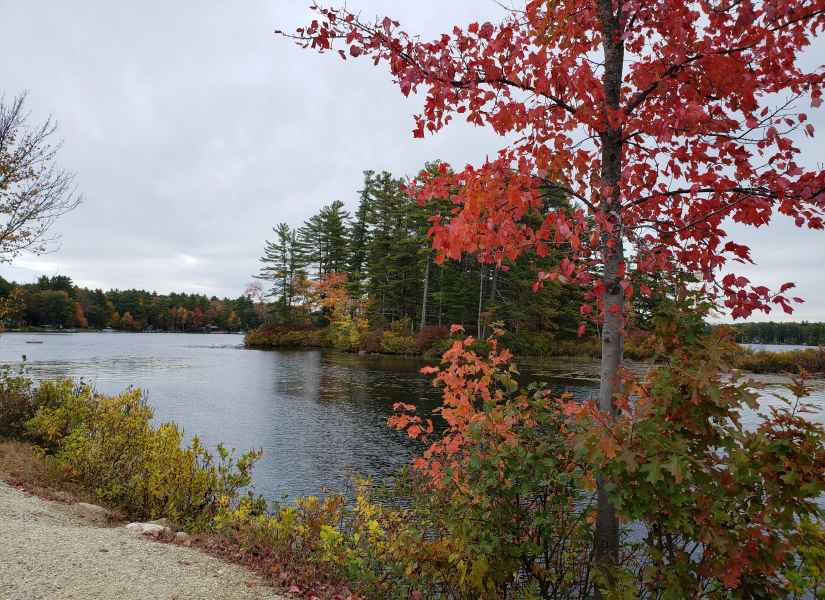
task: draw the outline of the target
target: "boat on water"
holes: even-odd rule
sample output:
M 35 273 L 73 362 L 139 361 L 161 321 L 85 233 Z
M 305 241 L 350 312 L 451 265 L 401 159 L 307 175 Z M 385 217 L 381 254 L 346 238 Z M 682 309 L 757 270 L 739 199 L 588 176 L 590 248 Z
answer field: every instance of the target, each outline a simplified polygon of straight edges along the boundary
M 24 343 L 31 344 L 42 344 L 45 342 L 41 341 L 32 340 L 28 340 Z

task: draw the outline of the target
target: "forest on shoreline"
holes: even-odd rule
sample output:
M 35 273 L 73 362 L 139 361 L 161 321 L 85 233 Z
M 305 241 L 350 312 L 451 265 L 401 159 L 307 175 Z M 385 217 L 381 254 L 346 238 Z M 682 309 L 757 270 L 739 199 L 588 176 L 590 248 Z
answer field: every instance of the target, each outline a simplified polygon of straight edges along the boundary
M 740 323 L 730 325 L 736 335 L 736 341 L 742 343 L 785 345 L 825 346 L 825 322 L 803 322 L 762 322 Z
M 176 332 L 243 331 L 256 327 L 262 322 L 266 307 L 250 290 L 234 299 L 211 297 L 201 294 L 174 293 L 164 294 L 138 289 L 105 291 L 76 286 L 70 277 L 63 275 L 47 276 L 43 275 L 35 283 L 19 284 L 0 278 L 0 318 L 5 329 L 83 329 L 97 330 L 109 328 L 121 331 L 139 332 L 144 331 L 172 331 Z
M 396 354 L 440 354 L 449 344 L 451 325 L 482 340 L 494 327 L 503 329 L 503 342 L 517 354 L 536 356 L 572 355 L 598 357 L 601 351 L 598 332 L 589 330 L 580 337 L 582 290 L 557 280 L 544 282 L 540 291 L 534 287 L 540 273 L 558 269 L 565 248 L 548 249 L 544 254 L 524 253 L 512 261 L 505 257 L 500 265 L 483 263 L 470 253 L 457 260 L 438 260 L 427 232 L 435 218 L 447 218 L 452 205 L 448 200 L 430 202 L 423 208 L 408 194 L 406 181 L 387 172 L 365 171 L 355 213 L 348 212 L 343 201 L 331 202 L 297 228 L 283 222 L 273 228 L 275 239 L 266 241 L 257 278 L 267 286 L 263 293 L 267 302 L 261 326 L 248 332 L 245 344 L 259 348 L 335 348 L 347 351 Z M 793 322 L 786 323 L 756 322 L 730 325 L 738 343 L 825 345 L 825 323 Z M 625 352 L 629 359 L 649 358 L 652 350 L 644 344 L 658 300 L 668 296 L 667 284 L 651 278 L 639 283 L 651 290 L 648 295 L 636 295 L 630 304 L 628 316 L 635 331 L 626 339 Z M 571 208 L 567 198 L 549 186 L 544 189 L 542 208 L 522 218 L 524 225 L 534 225 L 546 211 Z M 424 169 L 433 172 L 440 166 L 431 162 Z
M 255 347 L 304 346 L 330 346 L 371 352 L 418 353 L 433 340 L 446 337 L 451 326 L 457 325 L 483 339 L 495 324 L 507 331 L 507 344 L 517 352 L 554 354 L 560 345 L 576 341 L 582 295 L 578 288 L 550 281 L 538 295 L 533 289 L 539 272 L 549 271 L 563 259 L 556 248 L 542 256 L 532 253 L 490 265 L 469 254 L 457 260 L 441 260 L 433 250 L 428 232 L 434 218 L 449 216 L 452 206 L 449 199 L 434 201 L 422 207 L 408 193 L 405 180 L 386 172 L 367 171 L 355 211 L 351 215 L 340 200 L 327 205 L 297 228 L 283 222 L 274 227 L 275 238 L 266 242 L 258 278 L 266 282 L 269 307 L 264 325 L 248 336 L 248 344 Z M 567 198 L 548 187 L 543 197 L 543 206 L 524 216 L 524 224 L 537 224 L 546 211 L 570 208 Z M 431 162 L 424 170 L 436 171 L 440 164 Z

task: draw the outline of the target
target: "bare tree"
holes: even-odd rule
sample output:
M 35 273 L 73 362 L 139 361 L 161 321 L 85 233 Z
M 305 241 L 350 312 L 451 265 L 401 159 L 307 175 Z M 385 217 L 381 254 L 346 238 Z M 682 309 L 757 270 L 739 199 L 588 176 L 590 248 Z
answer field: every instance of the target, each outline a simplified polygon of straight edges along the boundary
M 4 97 L 0 97 L 0 262 L 9 262 L 23 251 L 39 254 L 48 250 L 57 238 L 48 232 L 57 218 L 77 207 L 81 200 L 74 185 L 74 175 L 58 168 L 55 159 L 62 143 L 54 140 L 57 127 L 52 118 L 34 127 L 29 127 L 27 123 L 29 115 L 25 109 L 26 94 L 20 94 L 7 104 Z

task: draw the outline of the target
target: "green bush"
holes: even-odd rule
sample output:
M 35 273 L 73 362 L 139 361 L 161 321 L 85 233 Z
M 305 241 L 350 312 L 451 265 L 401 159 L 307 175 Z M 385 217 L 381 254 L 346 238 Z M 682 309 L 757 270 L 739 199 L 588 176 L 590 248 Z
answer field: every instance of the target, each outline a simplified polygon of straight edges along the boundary
M 111 396 L 98 395 L 87 385 L 77 385 L 68 380 L 42 382 L 34 394 L 36 411 L 27 424 L 29 434 L 71 470 L 72 476 L 95 493 L 102 502 L 120 509 L 136 518 L 166 518 L 189 530 L 207 530 L 219 509 L 238 504 L 242 488 L 250 485 L 252 468 L 261 453 L 247 452 L 235 460 L 225 448 L 219 445 L 217 458 L 204 448 L 196 436 L 188 445 L 183 445 L 183 434 L 174 423 L 165 423 L 156 427 L 151 424 L 153 413 L 138 389 Z
M 743 413 L 759 410 L 759 396 L 752 383 L 725 369 L 739 350 L 723 330 L 708 336 L 704 320 L 708 304 L 681 300 L 655 319 L 656 348 L 668 359 L 639 378 L 625 377 L 625 396 L 615 399 L 621 413 L 608 423 L 592 405 L 570 408 L 575 418 L 568 426 L 584 461 L 606 482 L 605 486 L 619 515 L 646 533 L 636 543 L 623 545 L 625 572 L 614 580 L 630 584 L 623 591 L 635 590 L 633 598 L 819 598 L 825 591 L 823 554 L 814 550 L 825 538 L 825 511 L 819 503 L 825 492 L 825 428 L 808 415 L 818 409 L 806 399 L 810 392 L 803 375 L 786 384 L 788 394 L 777 394 L 777 403 L 760 411 L 758 426 L 751 428 L 742 426 Z

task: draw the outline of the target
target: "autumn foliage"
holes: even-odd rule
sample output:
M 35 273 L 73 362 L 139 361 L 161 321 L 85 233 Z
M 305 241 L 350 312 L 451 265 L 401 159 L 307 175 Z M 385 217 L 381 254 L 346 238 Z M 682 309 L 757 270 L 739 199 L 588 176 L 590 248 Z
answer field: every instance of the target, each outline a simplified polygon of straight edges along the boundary
M 644 276 L 690 274 L 702 292 L 717 301 L 735 318 L 778 307 L 789 313 L 803 299 L 787 295 L 794 286 L 790 281 L 772 290 L 730 270 L 730 262 L 751 262 L 750 247 L 729 238 L 726 228 L 730 222 L 761 228 L 781 213 L 800 227 L 823 230 L 825 170 L 807 168 L 800 158 L 799 138 L 816 133 L 805 110 L 820 107 L 825 69 L 805 67 L 813 39 L 825 28 L 825 0 L 749 0 L 731 3 L 622 0 L 529 0 L 507 9 L 499 24 L 473 22 L 427 42 L 407 33 L 389 16 L 366 22 L 346 8 L 313 7 L 317 17 L 289 37 L 320 52 L 336 50 L 342 59 L 368 57 L 377 65 L 385 63 L 403 95 L 423 94 L 424 110 L 415 117 L 415 137 L 436 133 L 458 116 L 507 138 L 498 154 L 480 165 L 422 173 L 409 187 L 421 203 L 451 197 L 453 210 L 432 216 L 430 233 L 440 261 L 470 253 L 503 269 L 524 251 L 543 256 L 555 249 L 565 254 L 559 265 L 537 274 L 536 290 L 549 280 L 580 285 L 585 290 L 580 335 L 592 321 L 600 327 L 602 346 L 598 408 L 608 420 L 619 408 L 627 304 L 636 294 L 651 295 Z M 597 553 L 602 571 L 611 572 L 619 557 L 617 510 L 608 498 L 609 481 L 598 477 Z M 525 214 L 541 210 L 547 193 L 561 193 L 575 203 L 574 209 L 546 209 L 539 225 L 525 223 Z
M 816 408 L 804 401 L 809 392 L 803 375 L 792 380 L 786 394 L 765 407 L 755 384 L 724 367 L 736 356 L 736 348 L 724 330 L 706 334 L 702 319 L 708 304 L 684 300 L 658 315 L 655 342 L 666 362 L 640 377 L 625 373 L 625 393 L 616 401 L 620 412 L 615 419 L 605 416 L 595 404 L 552 393 L 542 386 L 520 388 L 512 358 L 493 338 L 489 354 L 470 351 L 473 339 L 455 342 L 438 367 L 430 369 L 445 395 L 440 412 L 443 429 L 415 413 L 414 407 L 399 403 L 390 424 L 427 443 L 414 468 L 431 497 L 445 536 L 457 538 L 477 576 L 464 582 L 481 597 L 518 597 L 531 589 L 541 598 L 587 597 L 598 586 L 608 597 L 675 598 L 795 598 L 822 588 L 825 562 L 820 546 L 825 534 L 820 496 L 825 492 L 825 428 L 810 418 Z M 598 475 L 607 478 L 609 494 L 625 527 L 617 569 L 606 578 L 585 569 L 592 559 L 595 481 Z
M 424 93 L 424 111 L 415 117 L 415 137 L 440 131 L 456 117 L 515 140 L 483 164 L 421 177 L 414 188 L 422 201 L 453 196 L 455 208 L 449 219 L 433 218 L 432 236 L 439 255 L 454 258 L 468 251 L 499 263 L 531 248 L 540 254 L 557 245 L 569 248 L 568 260 L 539 278 L 579 282 L 591 290 L 594 303 L 600 306 L 605 284 L 591 270 L 622 237 L 637 250 L 632 264 L 619 266 L 618 278 L 627 296 L 635 292 L 624 274 L 632 269 L 644 272 L 679 269 L 699 273 L 709 292 L 719 293 L 735 317 L 778 305 L 789 312 L 794 299 L 785 295 L 791 284 L 772 291 L 734 273 L 718 274 L 729 261 L 750 261 L 750 248 L 729 240 L 723 224 L 729 220 L 756 227 L 768 224 L 777 213 L 790 217 L 798 225 L 821 230 L 825 193 L 825 172 L 806 169 L 799 157 L 798 137 L 815 135 L 805 107 L 819 107 L 825 70 L 805 67 L 801 58 L 825 23 L 823 0 L 705 3 L 571 0 L 559 2 L 531 0 L 506 12 L 500 23 L 472 23 L 427 42 L 403 31 L 391 17 L 365 22 L 347 9 L 315 7 L 317 18 L 294 34 L 300 43 L 320 51 L 337 50 L 342 58 L 369 57 L 375 64 L 385 62 L 403 95 Z M 550 212 L 538 228 L 520 222 L 527 211 L 539 207 L 541 183 L 559 189 L 577 201 L 579 208 L 571 213 Z M 616 173 L 605 172 L 609 161 Z

